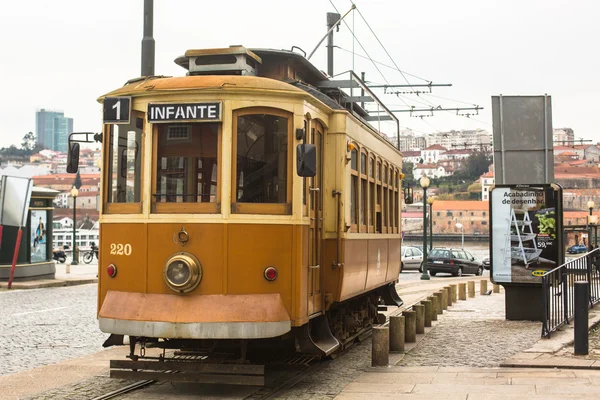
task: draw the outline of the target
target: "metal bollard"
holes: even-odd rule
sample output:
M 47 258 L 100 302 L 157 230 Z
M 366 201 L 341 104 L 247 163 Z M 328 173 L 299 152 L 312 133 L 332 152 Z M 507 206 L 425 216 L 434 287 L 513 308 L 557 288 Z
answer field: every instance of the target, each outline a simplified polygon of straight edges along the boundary
M 575 281 L 574 285 L 574 353 L 576 355 L 587 355 L 589 346 L 588 309 L 589 294 L 588 293 L 588 283 L 584 281 Z
M 464 283 L 459 283 L 458 288 L 459 293 L 458 294 L 460 300 L 466 300 L 466 284 Z
M 405 343 L 411 343 L 416 342 L 416 311 L 402 311 L 402 314 L 405 318 Z
M 430 299 L 421 301 L 421 303 L 424 307 L 424 327 L 431 327 L 432 325 L 432 303 Z
M 425 311 L 425 306 L 421 304 L 416 304 L 412 306 L 412 308 L 416 313 L 416 333 L 419 334 L 423 334 L 425 330 L 424 331 L 425 324 L 424 326 L 425 319 L 424 315 Z
M 389 366 L 389 331 L 387 326 L 376 326 L 372 328 L 372 366 Z
M 496 284 L 494 284 L 493 287 L 493 293 L 500 293 L 500 285 Z
M 445 288 L 441 290 L 442 298 L 442 308 L 443 310 L 447 310 L 448 306 L 448 292 Z
M 475 297 L 475 282 L 473 281 L 468 281 L 468 297 Z
M 405 347 L 405 317 L 400 315 L 396 315 L 394 316 L 390 316 L 389 322 L 390 347 L 390 351 L 397 352 L 404 351 Z
M 449 284 L 451 291 L 451 298 L 453 303 L 457 302 L 457 285 L 455 284 L 451 284 L 450 286 Z
M 69 263 L 68 262 L 65 266 L 65 272 L 66 274 L 70 274 L 71 264 Z
M 487 280 L 481 280 L 480 283 L 480 294 L 484 296 L 487 291 Z
M 431 321 L 437 321 L 438 309 L 438 300 L 436 296 L 434 295 L 432 295 L 427 298 L 430 302 L 431 300 Z
M 451 306 L 453 302 L 452 301 L 452 294 L 450 286 L 446 286 L 445 288 L 444 286 L 444 290 L 446 290 L 447 294 L 447 305 L 450 306 Z
M 435 292 L 434 294 L 437 299 L 437 309 L 436 307 L 437 314 L 443 314 L 443 306 L 442 297 L 442 293 L 441 291 L 439 292 Z

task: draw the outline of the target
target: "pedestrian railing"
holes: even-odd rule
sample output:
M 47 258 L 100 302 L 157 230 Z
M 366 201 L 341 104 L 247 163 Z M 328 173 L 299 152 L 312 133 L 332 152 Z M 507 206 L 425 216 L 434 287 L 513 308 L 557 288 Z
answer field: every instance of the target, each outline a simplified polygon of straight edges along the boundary
M 542 337 L 550 337 L 551 333 L 555 331 L 565 324 L 569 324 L 574 315 L 574 282 L 579 281 L 584 281 L 588 283 L 589 291 L 589 308 L 593 307 L 596 303 L 600 302 L 600 248 L 596 248 L 580 257 L 569 261 L 558 267 L 545 273 L 542 277 L 542 287 L 543 305 L 544 309 L 543 316 Z

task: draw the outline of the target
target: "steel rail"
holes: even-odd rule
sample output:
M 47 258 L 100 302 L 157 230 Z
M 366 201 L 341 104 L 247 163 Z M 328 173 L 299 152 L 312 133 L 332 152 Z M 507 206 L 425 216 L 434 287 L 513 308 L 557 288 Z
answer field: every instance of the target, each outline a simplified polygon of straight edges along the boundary
M 154 380 L 144 380 L 137 382 L 116 390 L 94 398 L 91 400 L 105 400 L 110 399 L 135 390 L 142 388 L 151 384 L 155 382 Z

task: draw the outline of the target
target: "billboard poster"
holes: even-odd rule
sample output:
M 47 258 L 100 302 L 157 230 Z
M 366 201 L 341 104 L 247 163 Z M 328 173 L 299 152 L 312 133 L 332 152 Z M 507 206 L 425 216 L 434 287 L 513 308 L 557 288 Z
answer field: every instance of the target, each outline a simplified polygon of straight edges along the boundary
M 562 233 L 562 188 L 557 184 L 521 185 L 499 185 L 492 188 L 490 200 L 491 231 L 490 240 L 491 280 L 496 283 L 541 284 L 541 276 L 544 272 L 560 266 L 564 261 L 564 253 Z
M 47 215 L 47 210 L 31 210 L 31 220 L 30 218 L 31 226 L 31 263 L 46 261 L 47 257 Z

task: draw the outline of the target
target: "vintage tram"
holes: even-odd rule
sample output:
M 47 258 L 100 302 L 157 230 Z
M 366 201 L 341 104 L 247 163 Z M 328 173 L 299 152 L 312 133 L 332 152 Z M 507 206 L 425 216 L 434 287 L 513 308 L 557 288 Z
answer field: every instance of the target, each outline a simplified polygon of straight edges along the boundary
M 185 77 L 148 76 L 136 79 L 99 98 L 104 110 L 103 132 L 94 136 L 102 145 L 102 170 L 98 315 L 100 329 L 110 335 L 107 345 L 129 335 L 132 362 L 141 360 L 135 353 L 136 345 L 191 350 L 214 348 L 222 343 L 239 348 L 240 356 L 247 357 L 254 346 L 268 342 L 286 343 L 298 352 L 326 356 L 341 349 L 349 342 L 366 333 L 378 317 L 378 306 L 402 304 L 395 288 L 401 265 L 402 154 L 367 121 L 365 110 L 334 85 L 302 55 L 293 51 L 256 49 L 234 46 L 223 49 L 190 50 L 174 61 L 188 71 Z M 77 170 L 78 143 L 86 138 L 74 132 L 69 142 L 69 171 Z M 130 365 L 131 369 L 153 369 L 146 365 Z

